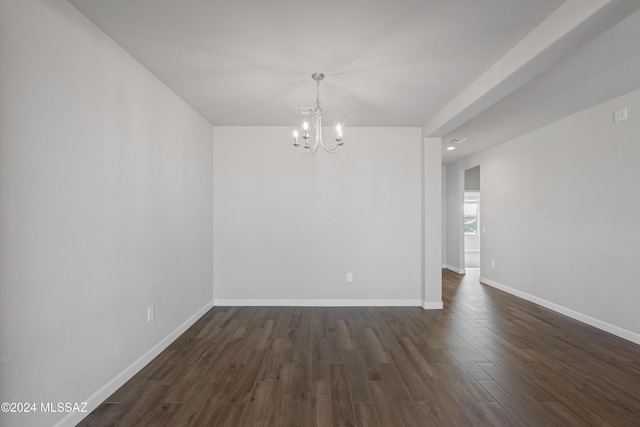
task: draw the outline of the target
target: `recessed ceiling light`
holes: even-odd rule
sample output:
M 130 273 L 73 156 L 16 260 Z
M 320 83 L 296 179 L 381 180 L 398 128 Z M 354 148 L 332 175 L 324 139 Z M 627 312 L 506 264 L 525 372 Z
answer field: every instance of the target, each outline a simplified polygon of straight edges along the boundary
M 453 146 L 448 146 L 447 149 L 449 151 L 455 150 L 457 148 Z
M 453 143 L 458 144 L 463 142 L 467 140 L 466 138 L 453 138 L 448 141 L 451 143 Z

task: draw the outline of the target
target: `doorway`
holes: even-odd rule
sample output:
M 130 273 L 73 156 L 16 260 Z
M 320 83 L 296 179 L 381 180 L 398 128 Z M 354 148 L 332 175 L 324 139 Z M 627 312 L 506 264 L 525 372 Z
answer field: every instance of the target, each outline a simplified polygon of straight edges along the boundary
M 464 235 L 464 264 L 465 268 L 480 268 L 481 250 L 480 238 L 481 222 L 481 214 L 480 171 L 480 165 L 471 169 L 465 170 L 465 180 L 463 213 Z

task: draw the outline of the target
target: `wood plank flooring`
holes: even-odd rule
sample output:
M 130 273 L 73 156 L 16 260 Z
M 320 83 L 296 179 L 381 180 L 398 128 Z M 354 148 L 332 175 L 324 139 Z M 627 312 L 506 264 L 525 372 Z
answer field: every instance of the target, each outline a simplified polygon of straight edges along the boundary
M 444 310 L 425 311 L 420 308 L 365 308 L 215 307 L 84 420 L 80 426 L 482 426 L 640 426 L 640 347 L 551 311 L 478 283 L 477 271 L 472 270 L 465 276 L 443 271 Z

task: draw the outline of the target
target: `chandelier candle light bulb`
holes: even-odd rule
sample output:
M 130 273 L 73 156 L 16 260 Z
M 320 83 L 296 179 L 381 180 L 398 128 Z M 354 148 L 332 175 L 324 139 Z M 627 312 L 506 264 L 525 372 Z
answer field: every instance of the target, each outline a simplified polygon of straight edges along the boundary
M 309 127 L 309 123 L 305 120 L 302 125 L 303 131 L 302 137 L 305 142 L 304 146 L 300 149 L 300 144 L 298 138 L 299 134 L 297 130 L 293 131 L 294 141 L 294 145 L 300 153 L 312 155 L 316 153 L 319 147 L 330 153 L 335 153 L 339 151 L 344 144 L 342 141 L 342 127 L 339 123 L 336 127 L 336 137 L 335 139 L 336 145 L 332 148 L 325 146 L 322 140 L 322 120 L 321 122 L 322 111 L 319 96 L 319 91 L 320 83 L 326 76 L 322 73 L 315 73 L 311 76 L 317 85 L 317 96 L 314 108 L 305 108 L 305 115 L 311 115 L 311 121 L 315 131 L 315 139 L 312 145 L 309 144 L 310 137 L 308 131 Z

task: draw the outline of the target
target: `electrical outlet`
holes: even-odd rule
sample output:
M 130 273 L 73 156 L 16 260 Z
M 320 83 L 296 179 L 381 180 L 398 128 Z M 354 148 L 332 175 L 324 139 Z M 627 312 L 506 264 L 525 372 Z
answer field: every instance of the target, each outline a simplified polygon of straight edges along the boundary
M 491 260 L 491 267 L 495 267 L 495 260 Z
M 154 320 L 155 316 L 155 304 L 153 304 L 147 307 L 147 316 L 148 322 Z
M 617 111 L 614 114 L 614 123 L 619 123 L 617 122 L 623 121 L 628 119 L 628 113 L 627 108 L 623 108 L 625 109 Z
M 349 282 L 353 282 L 353 274 L 351 272 L 347 272 L 346 275 L 346 281 Z

